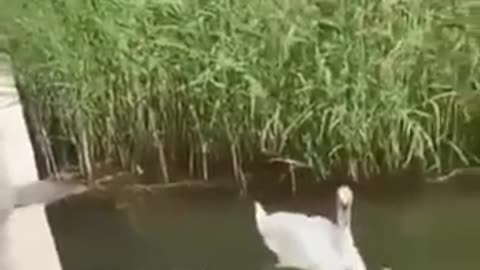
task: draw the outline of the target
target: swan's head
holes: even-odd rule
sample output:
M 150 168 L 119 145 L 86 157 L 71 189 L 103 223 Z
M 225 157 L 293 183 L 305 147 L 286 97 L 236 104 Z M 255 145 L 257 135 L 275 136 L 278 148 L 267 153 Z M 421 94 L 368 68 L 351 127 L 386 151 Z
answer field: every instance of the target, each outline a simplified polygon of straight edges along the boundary
M 346 210 L 352 205 L 353 201 L 353 194 L 351 190 L 348 186 L 344 185 L 340 187 L 339 187 L 337 191 L 337 197 L 338 203 L 342 210 Z
M 351 210 L 353 202 L 353 193 L 349 187 L 345 185 L 343 185 L 337 189 L 337 224 L 345 228 L 349 228 L 350 226 L 351 220 L 350 222 L 351 216 Z

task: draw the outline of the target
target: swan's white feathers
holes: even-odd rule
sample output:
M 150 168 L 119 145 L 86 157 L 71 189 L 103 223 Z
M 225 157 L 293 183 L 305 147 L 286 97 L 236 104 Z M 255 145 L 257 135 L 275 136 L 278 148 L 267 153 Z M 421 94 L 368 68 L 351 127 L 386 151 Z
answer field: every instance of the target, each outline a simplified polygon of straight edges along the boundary
M 260 203 L 255 202 L 255 215 L 257 228 L 263 239 L 266 246 L 277 256 L 278 262 L 276 266 L 281 267 L 292 267 L 309 270 L 366 270 L 365 264 L 354 244 L 350 229 L 350 223 L 345 226 L 334 223 L 324 217 L 318 216 L 309 217 L 303 214 L 284 212 L 278 212 L 270 214 L 266 213 Z M 353 192 L 346 186 L 341 186 L 337 191 L 337 199 L 343 204 L 350 207 L 353 201 Z M 350 211 L 338 213 L 349 215 Z M 338 208 L 337 211 L 343 211 Z
M 316 217 L 311 220 L 306 215 L 292 213 L 278 212 L 266 216 L 262 219 L 258 219 L 257 226 L 259 231 L 262 235 L 265 244 L 271 251 L 277 255 L 278 261 L 277 267 L 294 267 L 304 269 L 340 269 L 339 259 L 335 260 L 334 257 L 338 256 L 338 252 L 333 252 L 329 249 L 328 245 L 333 242 L 332 236 L 335 233 L 330 233 L 331 230 L 336 230 L 335 225 L 328 220 L 320 217 Z M 319 252 L 323 253 L 333 259 L 329 261 L 319 261 L 316 259 Z
M 255 211 L 255 217 L 257 222 L 266 216 L 267 214 L 263 207 L 259 202 L 255 201 L 254 203 Z

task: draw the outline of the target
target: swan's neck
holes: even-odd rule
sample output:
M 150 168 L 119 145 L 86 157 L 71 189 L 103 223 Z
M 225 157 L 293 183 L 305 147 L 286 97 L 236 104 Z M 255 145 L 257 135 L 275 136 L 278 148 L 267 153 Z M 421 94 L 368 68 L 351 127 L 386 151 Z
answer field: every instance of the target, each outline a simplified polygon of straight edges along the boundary
M 350 231 L 351 223 L 351 206 L 345 209 L 340 206 L 337 206 L 337 220 L 336 220 L 338 227 L 345 229 L 349 231 Z
M 345 208 L 347 209 L 340 207 L 342 206 L 338 205 L 337 212 L 337 227 L 340 233 L 340 241 L 343 245 L 344 246 L 353 244 L 353 237 L 351 231 L 351 207 Z

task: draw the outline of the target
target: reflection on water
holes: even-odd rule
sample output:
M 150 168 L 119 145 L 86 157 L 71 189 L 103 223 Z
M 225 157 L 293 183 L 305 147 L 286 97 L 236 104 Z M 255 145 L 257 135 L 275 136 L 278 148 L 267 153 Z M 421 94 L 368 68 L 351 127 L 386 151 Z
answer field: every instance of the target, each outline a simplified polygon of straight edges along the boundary
M 227 200 L 213 202 L 174 199 L 158 195 L 141 206 L 121 211 L 93 204 L 71 204 L 63 203 L 50 207 L 49 214 L 65 270 L 145 270 L 149 269 L 196 270 L 260 270 L 273 269 L 274 257 L 264 247 L 254 227 L 252 202 Z M 480 269 L 480 258 L 477 254 L 480 246 L 480 235 L 476 230 L 480 225 L 480 216 L 476 213 L 480 207 L 480 196 L 467 196 L 456 193 L 430 193 L 409 202 L 387 203 L 370 202 L 357 198 L 355 202 L 353 226 L 358 245 L 370 269 L 379 269 L 383 263 L 395 269 L 421 270 L 432 269 Z

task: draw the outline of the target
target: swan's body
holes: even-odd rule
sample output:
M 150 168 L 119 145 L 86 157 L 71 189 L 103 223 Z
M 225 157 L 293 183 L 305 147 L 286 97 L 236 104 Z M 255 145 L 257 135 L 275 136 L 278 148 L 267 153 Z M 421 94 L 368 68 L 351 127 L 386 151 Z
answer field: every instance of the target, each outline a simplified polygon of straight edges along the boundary
M 335 243 L 335 225 L 329 221 L 325 219 L 317 217 L 311 221 L 306 215 L 281 212 L 267 215 L 260 204 L 255 203 L 258 229 L 267 247 L 277 255 L 278 262 L 276 267 L 293 267 L 301 269 L 320 269 L 342 270 L 339 250 L 332 249 L 330 245 Z M 328 260 L 319 260 L 319 257 L 331 258 Z
M 350 229 L 351 204 L 353 200 L 353 195 L 348 187 L 344 186 L 339 188 L 337 192 L 337 224 L 323 217 L 319 216 L 310 217 L 303 214 L 280 212 L 271 214 L 267 214 L 259 202 L 255 202 L 255 214 L 257 226 L 266 246 L 277 255 L 278 260 L 277 267 L 292 267 L 309 270 L 366 270 L 365 265 L 354 244 L 353 238 Z

